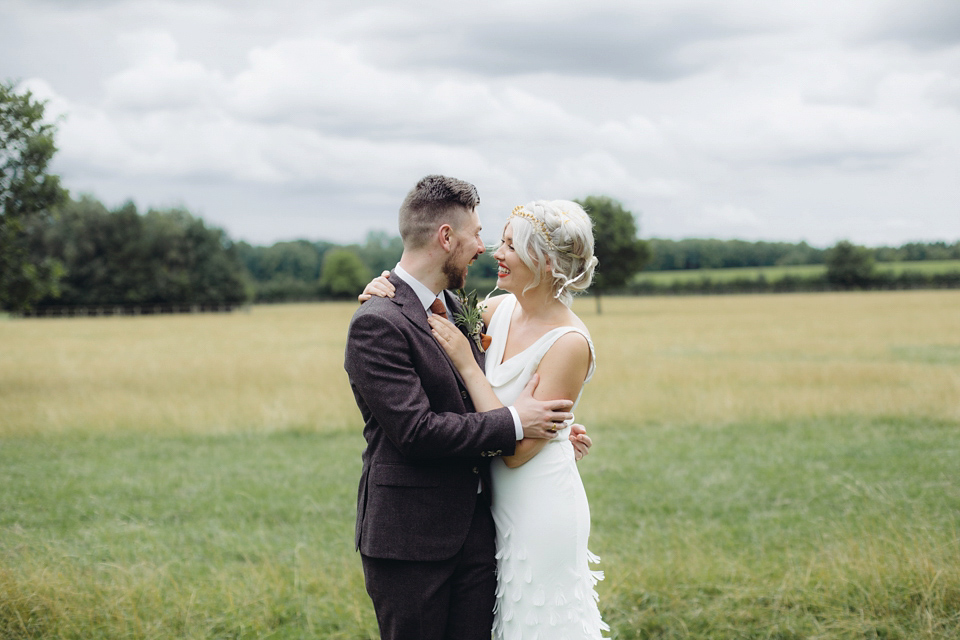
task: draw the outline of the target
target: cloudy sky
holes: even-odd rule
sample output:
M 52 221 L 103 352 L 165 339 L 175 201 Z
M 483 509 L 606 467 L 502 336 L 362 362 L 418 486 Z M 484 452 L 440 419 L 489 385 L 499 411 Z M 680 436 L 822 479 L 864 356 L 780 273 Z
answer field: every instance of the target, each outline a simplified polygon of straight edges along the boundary
M 359 241 L 371 230 L 395 231 L 397 205 L 418 178 L 442 172 L 474 182 L 481 192 L 481 215 L 492 241 L 512 206 L 537 198 L 614 197 L 639 216 L 642 237 L 709 237 L 801 241 L 824 247 L 843 238 L 870 245 L 960 238 L 960 3 L 955 0 L 493 0 L 482 3 L 328 0 L 0 0 L 0 79 L 18 80 L 48 102 L 48 112 L 62 114 L 55 168 L 73 194 L 91 193 L 112 207 L 132 198 L 141 207 L 183 205 L 235 238 L 261 245 L 295 238 Z

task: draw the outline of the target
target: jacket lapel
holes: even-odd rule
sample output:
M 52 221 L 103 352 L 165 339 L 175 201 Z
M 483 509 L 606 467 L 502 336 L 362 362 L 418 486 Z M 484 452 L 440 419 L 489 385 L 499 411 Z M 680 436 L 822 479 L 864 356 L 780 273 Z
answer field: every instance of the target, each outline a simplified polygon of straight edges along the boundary
M 413 289 L 395 273 L 391 272 L 389 278 L 396 288 L 395 295 L 391 300 L 400 307 L 403 314 L 408 320 L 423 331 L 432 336 L 431 330 L 427 321 L 426 313 Z
M 400 307 L 403 314 L 410 322 L 427 334 L 436 351 L 438 351 L 453 373 L 461 390 L 466 392 L 466 386 L 459 372 L 447 354 L 433 336 L 432 331 L 427 320 L 426 312 L 413 289 L 399 276 L 395 272 L 391 272 L 389 280 L 396 286 L 395 295 L 391 300 Z M 453 318 L 452 304 L 456 304 L 459 312 L 460 307 L 455 296 L 445 295 L 445 297 L 450 304 L 447 305 L 449 319 Z M 477 351 L 471 340 L 472 348 L 476 357 Z

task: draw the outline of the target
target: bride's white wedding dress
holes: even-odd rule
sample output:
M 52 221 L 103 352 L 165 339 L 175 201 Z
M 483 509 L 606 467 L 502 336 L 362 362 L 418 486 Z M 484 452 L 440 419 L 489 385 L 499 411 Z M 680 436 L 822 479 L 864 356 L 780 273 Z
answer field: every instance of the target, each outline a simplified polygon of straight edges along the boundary
M 597 605 L 596 584 L 603 572 L 590 570 L 589 564 L 600 560 L 587 549 L 590 526 L 589 507 L 570 441 L 569 424 L 531 460 L 516 469 L 509 469 L 501 459 L 495 459 L 491 465 L 493 500 L 492 512 L 496 523 L 498 576 L 493 636 L 499 640 L 565 640 L 602 638 L 601 631 L 610 629 L 602 620 Z M 524 351 L 502 362 L 506 339 L 517 300 L 511 293 L 498 307 L 490 322 L 491 343 L 486 353 L 485 373 L 500 401 L 507 407 L 515 400 L 538 367 L 541 359 L 558 338 L 570 332 L 586 333 L 575 327 L 562 327 L 551 330 Z M 593 346 L 590 342 L 591 362 L 587 380 L 592 376 L 595 367 Z

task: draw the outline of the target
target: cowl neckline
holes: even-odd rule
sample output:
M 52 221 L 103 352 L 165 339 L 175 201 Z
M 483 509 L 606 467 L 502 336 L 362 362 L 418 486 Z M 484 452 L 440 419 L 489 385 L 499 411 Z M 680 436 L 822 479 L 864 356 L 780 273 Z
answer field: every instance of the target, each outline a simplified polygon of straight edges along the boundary
M 560 326 L 549 330 L 527 347 L 508 358 L 504 359 L 507 336 L 518 301 L 515 295 L 509 294 L 503 302 L 499 305 L 491 319 L 489 330 L 493 340 L 486 352 L 486 375 L 493 386 L 503 385 L 527 370 L 535 371 L 540 361 L 556 340 L 567 333 L 575 332 L 584 336 L 588 342 L 591 356 L 590 364 L 585 382 L 589 381 L 595 371 L 595 357 L 594 346 L 588 334 L 577 326 Z

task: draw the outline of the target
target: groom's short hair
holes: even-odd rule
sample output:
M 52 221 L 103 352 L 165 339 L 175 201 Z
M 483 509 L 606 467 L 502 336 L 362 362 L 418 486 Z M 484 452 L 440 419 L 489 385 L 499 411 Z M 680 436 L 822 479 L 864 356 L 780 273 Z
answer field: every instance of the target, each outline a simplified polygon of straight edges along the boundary
M 430 175 L 421 179 L 413 189 L 408 193 L 399 210 L 399 230 L 405 249 L 417 249 L 427 244 L 431 236 L 441 224 L 448 223 L 457 228 L 463 221 L 463 214 L 473 210 L 479 203 L 480 199 L 476 188 L 473 184 L 455 178 L 438 175 Z

